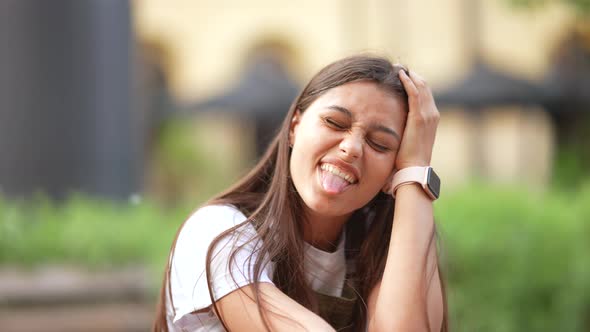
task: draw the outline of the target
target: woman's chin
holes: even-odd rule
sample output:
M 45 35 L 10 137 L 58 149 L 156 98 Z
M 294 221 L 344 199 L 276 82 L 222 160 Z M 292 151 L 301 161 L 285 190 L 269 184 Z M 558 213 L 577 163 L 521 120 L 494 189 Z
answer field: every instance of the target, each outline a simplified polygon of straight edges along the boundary
M 304 200 L 303 201 L 306 206 L 313 214 L 318 215 L 329 218 L 340 217 L 350 215 L 356 208 L 351 208 L 352 204 L 346 204 L 346 202 L 340 202 L 324 197 L 314 197 L 314 199 Z

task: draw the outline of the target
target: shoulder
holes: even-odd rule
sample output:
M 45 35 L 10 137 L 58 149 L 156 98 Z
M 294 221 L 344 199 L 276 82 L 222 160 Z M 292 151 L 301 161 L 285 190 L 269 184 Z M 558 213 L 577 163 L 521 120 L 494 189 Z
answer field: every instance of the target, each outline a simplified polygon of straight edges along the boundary
M 225 231 L 244 222 L 248 219 L 242 212 L 232 205 L 209 205 L 200 208 L 191 214 L 182 227 L 179 234 L 178 241 L 181 242 L 187 238 L 196 239 L 200 239 L 213 238 Z
M 209 227 L 216 227 L 234 226 L 246 220 L 247 219 L 245 215 L 233 205 L 208 205 L 200 208 L 190 215 L 185 224 L 185 226 L 198 227 L 202 227 L 204 222 Z
M 214 299 L 219 299 L 233 291 L 256 280 L 251 274 L 250 265 L 254 262 L 258 252 L 255 246 L 259 242 L 249 241 L 256 237 L 256 229 L 249 223 L 244 223 L 248 218 L 235 207 L 230 205 L 209 205 L 198 209 L 187 219 L 180 231 L 170 259 L 170 272 L 171 302 L 174 308 L 173 321 L 177 321 L 185 315 L 204 308 L 208 308 L 211 304 L 210 290 Z M 272 282 L 266 268 L 257 280 L 265 282 Z M 243 223 L 243 226 L 236 228 L 236 232 L 229 233 L 227 237 L 218 237 L 224 232 Z M 210 266 L 210 276 L 206 275 L 207 266 Z M 211 258 L 207 258 L 208 251 L 211 250 Z M 215 246 L 211 247 L 214 242 Z
M 190 273 L 196 272 L 194 269 L 203 267 L 206 260 L 206 255 L 210 246 L 220 235 L 247 220 L 247 217 L 235 207 L 231 205 L 209 205 L 200 208 L 190 215 L 181 228 L 173 250 L 173 254 L 170 258 L 173 268 L 185 270 L 188 266 Z M 234 243 L 230 240 L 239 233 L 241 239 L 252 238 L 257 233 L 252 225 L 245 223 L 239 230 L 233 233 L 228 237 L 224 238 L 217 242 L 220 248 L 231 247 L 226 244 Z

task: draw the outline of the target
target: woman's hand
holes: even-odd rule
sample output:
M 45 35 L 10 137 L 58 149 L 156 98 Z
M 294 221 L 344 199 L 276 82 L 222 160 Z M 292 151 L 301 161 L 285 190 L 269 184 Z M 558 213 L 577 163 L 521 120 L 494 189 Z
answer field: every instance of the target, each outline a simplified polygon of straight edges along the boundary
M 395 167 L 396 170 L 413 166 L 429 166 L 431 161 L 432 151 L 434 143 L 440 115 L 433 98 L 431 90 L 424 79 L 415 73 L 410 71 L 409 77 L 404 70 L 399 70 L 399 76 L 408 95 L 408 99 L 409 111 L 400 147 L 396 156 Z

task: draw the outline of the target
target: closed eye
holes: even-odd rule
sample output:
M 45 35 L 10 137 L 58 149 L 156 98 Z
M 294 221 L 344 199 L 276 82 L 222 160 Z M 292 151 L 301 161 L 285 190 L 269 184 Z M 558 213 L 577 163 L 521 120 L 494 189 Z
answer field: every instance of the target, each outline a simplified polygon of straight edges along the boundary
M 342 130 L 346 129 L 346 127 L 337 122 L 330 118 L 327 117 L 323 119 L 328 125 L 329 126 L 338 130 Z
M 375 141 L 369 140 L 367 140 L 368 144 L 374 149 L 379 152 L 386 152 L 390 150 L 391 149 L 387 147 L 374 142 Z

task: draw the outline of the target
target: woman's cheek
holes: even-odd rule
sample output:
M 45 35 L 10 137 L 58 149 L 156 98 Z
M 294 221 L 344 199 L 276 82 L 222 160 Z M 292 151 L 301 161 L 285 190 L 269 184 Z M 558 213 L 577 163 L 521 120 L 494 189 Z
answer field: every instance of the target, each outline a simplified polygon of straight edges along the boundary
M 386 181 L 389 176 L 390 176 L 394 169 L 396 154 L 394 153 L 387 153 L 389 154 L 384 154 L 382 155 L 383 157 L 380 163 L 381 165 L 378 172 L 381 176 L 379 177 L 383 178 L 383 181 Z

